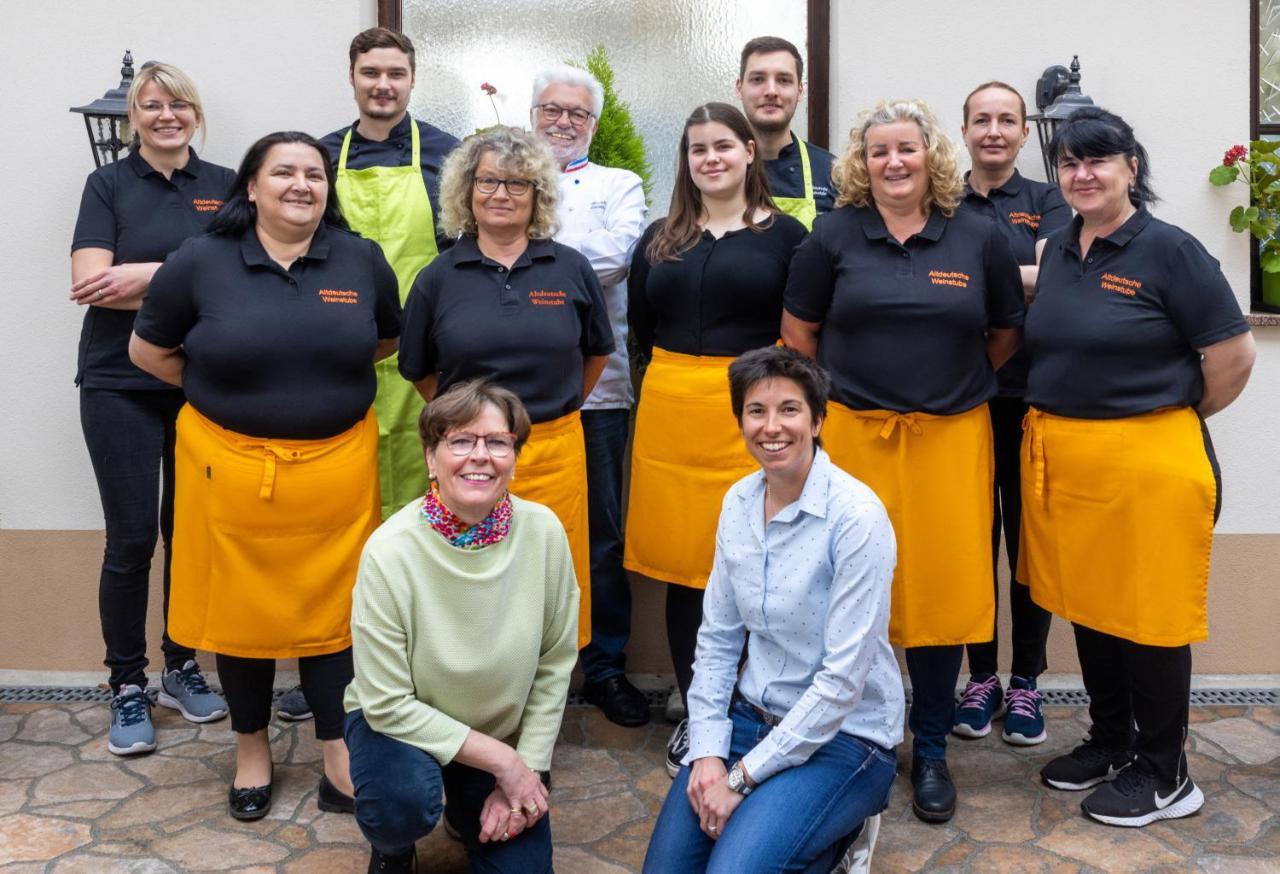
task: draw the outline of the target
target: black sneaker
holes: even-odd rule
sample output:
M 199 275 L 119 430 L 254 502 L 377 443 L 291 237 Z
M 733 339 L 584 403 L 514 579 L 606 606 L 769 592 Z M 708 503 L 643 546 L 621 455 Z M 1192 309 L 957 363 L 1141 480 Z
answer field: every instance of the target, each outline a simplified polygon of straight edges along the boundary
M 371 848 L 371 855 L 368 870 L 369 874 L 414 874 L 418 871 L 416 849 L 412 848 L 402 854 L 384 854 L 375 848 Z
M 687 718 L 680 721 L 671 735 L 666 748 L 666 768 L 670 777 L 674 779 L 682 766 L 682 761 L 689 749 L 688 720 Z
M 1182 818 L 1196 813 L 1204 805 L 1204 795 L 1188 775 L 1176 786 L 1162 788 L 1156 778 L 1138 766 L 1131 766 L 1123 770 L 1115 780 L 1097 789 L 1081 802 L 1081 809 L 1090 818 L 1109 825 L 1128 827 L 1143 827 L 1157 820 Z
M 627 727 L 635 727 L 647 724 L 650 720 L 650 710 L 648 702 L 643 693 L 639 690 L 621 673 L 597 682 L 584 682 L 582 689 L 584 699 L 589 703 L 601 709 L 606 718 L 616 724 Z
M 313 718 L 313 713 L 300 686 L 295 686 L 284 693 L 280 698 L 277 704 L 277 714 L 280 719 L 287 721 L 305 721 Z
M 1068 754 L 1056 757 L 1041 769 L 1041 779 L 1047 785 L 1056 789 L 1074 791 L 1083 790 L 1114 779 L 1131 764 L 1131 757 L 1128 751 L 1102 747 L 1087 740 Z

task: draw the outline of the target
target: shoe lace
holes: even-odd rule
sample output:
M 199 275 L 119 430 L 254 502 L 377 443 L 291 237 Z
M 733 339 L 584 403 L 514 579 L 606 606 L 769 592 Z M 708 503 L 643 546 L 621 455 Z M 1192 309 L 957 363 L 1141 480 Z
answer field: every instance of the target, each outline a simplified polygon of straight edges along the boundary
M 674 751 L 682 751 L 687 750 L 689 745 L 688 730 L 688 720 L 682 720 L 677 727 L 674 732 L 669 743 L 669 748 Z
M 970 680 L 963 691 L 960 704 L 960 709 L 979 708 L 986 708 L 990 699 L 999 687 L 999 678 L 994 676 L 982 681 L 976 681 Z
M 1151 790 L 1153 782 L 1152 778 L 1139 768 L 1135 766 L 1129 766 L 1122 769 L 1111 784 L 1113 791 L 1123 796 L 1130 798 L 1138 797 Z
M 192 666 L 182 669 L 179 675 L 179 679 L 184 688 L 192 695 L 199 695 L 210 694 L 211 690 L 197 665 Z
M 1010 688 L 1006 692 L 1006 702 L 1009 713 L 1015 715 L 1027 718 L 1035 718 L 1041 699 L 1041 694 L 1035 689 Z
M 150 703 L 145 694 L 140 692 L 134 694 L 119 696 L 112 700 L 111 707 L 118 712 L 121 725 L 130 726 L 138 724 L 146 720 Z

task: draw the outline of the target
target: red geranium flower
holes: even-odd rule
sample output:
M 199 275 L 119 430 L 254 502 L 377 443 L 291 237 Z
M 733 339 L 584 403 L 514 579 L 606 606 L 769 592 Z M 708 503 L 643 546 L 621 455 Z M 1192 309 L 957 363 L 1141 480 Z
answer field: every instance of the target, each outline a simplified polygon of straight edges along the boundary
M 482 91 L 491 96 L 496 94 L 498 89 L 494 86 L 487 82 L 483 82 L 480 86 Z
M 1223 165 L 1229 167 L 1234 166 L 1236 162 L 1247 157 L 1248 153 L 1248 149 L 1244 146 L 1239 144 L 1233 146 L 1224 153 Z

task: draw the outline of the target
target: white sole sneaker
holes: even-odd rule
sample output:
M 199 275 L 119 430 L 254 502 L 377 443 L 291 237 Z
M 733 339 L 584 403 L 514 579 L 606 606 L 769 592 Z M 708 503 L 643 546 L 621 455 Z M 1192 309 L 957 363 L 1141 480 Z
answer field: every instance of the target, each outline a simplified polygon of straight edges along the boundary
M 1163 809 L 1157 809 L 1141 816 L 1129 817 L 1119 817 L 1096 814 L 1084 809 L 1086 816 L 1105 824 L 1122 827 L 1142 827 L 1159 820 L 1182 818 L 1196 813 L 1204 805 L 1204 795 L 1197 785 L 1185 798 Z
M 190 713 L 182 704 L 180 700 L 168 694 L 162 688 L 157 697 L 157 704 L 172 709 L 178 710 L 187 721 L 195 723 L 206 723 L 216 721 L 225 717 L 228 712 L 226 708 L 214 711 L 210 714 L 201 716 Z
M 158 745 L 154 742 L 149 743 L 140 741 L 127 748 L 114 745 L 108 740 L 108 751 L 119 756 L 131 756 L 154 751 Z
M 1028 737 L 1022 734 L 1002 732 L 1001 738 L 1007 743 L 1016 746 L 1033 746 L 1044 742 L 1047 738 L 1047 732 L 1043 731 L 1036 736 Z

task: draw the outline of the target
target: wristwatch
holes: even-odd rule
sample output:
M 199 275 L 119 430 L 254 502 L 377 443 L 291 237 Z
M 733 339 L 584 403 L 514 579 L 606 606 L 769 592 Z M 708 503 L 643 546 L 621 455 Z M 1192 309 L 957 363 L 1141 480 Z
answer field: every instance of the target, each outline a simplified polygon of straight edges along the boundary
M 743 767 L 741 761 L 737 761 L 730 769 L 727 776 L 727 783 L 729 788 L 733 791 L 745 797 L 752 792 L 752 788 L 747 784 Z

